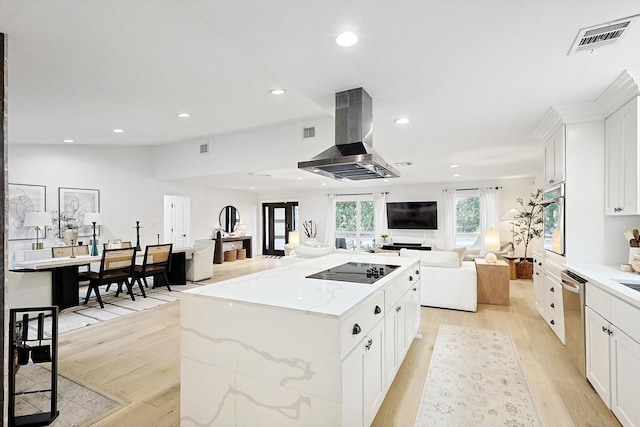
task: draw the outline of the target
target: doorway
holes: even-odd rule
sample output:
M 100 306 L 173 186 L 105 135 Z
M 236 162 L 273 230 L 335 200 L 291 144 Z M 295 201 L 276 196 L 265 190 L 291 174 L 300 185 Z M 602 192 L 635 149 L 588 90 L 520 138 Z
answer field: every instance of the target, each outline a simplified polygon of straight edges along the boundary
M 288 232 L 297 229 L 298 219 L 298 202 L 281 202 L 277 203 L 262 203 L 263 232 L 263 246 L 262 251 L 263 255 L 276 255 L 283 256 L 285 252 L 285 246 L 288 241 Z
M 165 242 L 169 243 L 173 243 L 174 248 L 189 246 L 190 222 L 190 198 L 177 196 L 164 196 L 164 230 Z

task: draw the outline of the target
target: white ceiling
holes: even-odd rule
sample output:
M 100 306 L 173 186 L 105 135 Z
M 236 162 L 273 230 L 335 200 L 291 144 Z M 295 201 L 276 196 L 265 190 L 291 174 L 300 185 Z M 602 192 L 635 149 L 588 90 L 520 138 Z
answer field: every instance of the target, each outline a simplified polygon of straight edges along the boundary
M 619 43 L 596 51 L 566 56 L 579 29 L 640 13 L 639 1 L 522 1 L 436 0 L 432 1 L 186 0 L 0 0 L 0 30 L 9 36 L 9 143 L 58 144 L 69 137 L 77 144 L 117 144 L 144 145 L 186 141 L 294 122 L 308 123 L 310 119 L 333 115 L 335 92 L 363 86 L 374 99 L 375 150 L 389 162 L 412 161 L 414 166 L 401 168 L 402 177 L 392 183 L 471 181 L 538 175 L 542 166 L 541 144 L 531 134 L 551 106 L 593 100 L 624 70 L 640 68 L 640 26 L 637 22 Z M 244 187 L 265 181 L 259 174 L 282 175 L 277 186 L 300 186 L 293 161 L 290 169 L 244 170 L 240 161 L 237 167 Z M 361 41 L 353 48 L 339 48 L 333 39 L 345 29 L 358 33 Z M 402 128 L 392 122 L 399 116 L 409 116 L 412 122 Z M 276 86 L 287 89 L 286 94 L 276 98 L 267 92 Z M 177 119 L 175 114 L 184 110 L 192 114 L 189 119 Z M 454 180 L 449 164 L 460 164 Z M 314 187 L 324 178 L 305 180 Z M 118 127 L 126 130 L 122 135 L 111 132 Z

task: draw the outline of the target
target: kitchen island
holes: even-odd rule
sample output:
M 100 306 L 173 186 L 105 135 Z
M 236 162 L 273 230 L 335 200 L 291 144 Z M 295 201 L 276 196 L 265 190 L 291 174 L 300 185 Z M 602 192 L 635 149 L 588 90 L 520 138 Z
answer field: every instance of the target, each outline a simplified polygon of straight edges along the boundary
M 181 426 L 200 426 L 366 426 L 370 425 L 412 341 L 420 329 L 420 285 L 418 259 L 406 257 L 373 255 L 334 254 L 327 256 L 186 291 L 181 299 Z M 371 264 L 384 266 L 384 274 L 374 283 L 360 283 L 307 277 L 348 263 L 357 268 Z

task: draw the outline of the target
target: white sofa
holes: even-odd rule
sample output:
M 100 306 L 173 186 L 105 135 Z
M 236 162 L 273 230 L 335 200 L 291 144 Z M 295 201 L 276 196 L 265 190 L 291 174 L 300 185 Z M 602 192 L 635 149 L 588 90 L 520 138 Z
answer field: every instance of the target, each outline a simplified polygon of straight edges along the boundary
M 210 239 L 197 239 L 194 245 L 196 249 L 192 255 L 191 259 L 187 259 L 186 272 L 186 278 L 190 281 L 198 281 L 207 279 L 212 277 L 213 273 L 213 260 L 215 241 Z
M 477 279 L 475 267 L 475 263 L 470 261 L 461 261 L 463 254 L 457 252 L 439 251 L 424 251 L 401 249 L 400 256 L 416 257 L 420 259 L 421 301 L 421 305 L 435 307 L 475 312 L 477 308 Z

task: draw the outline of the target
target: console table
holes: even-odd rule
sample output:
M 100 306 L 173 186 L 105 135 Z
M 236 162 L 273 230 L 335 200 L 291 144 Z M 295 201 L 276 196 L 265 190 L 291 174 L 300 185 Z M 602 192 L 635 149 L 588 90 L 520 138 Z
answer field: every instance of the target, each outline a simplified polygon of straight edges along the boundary
M 224 243 L 242 242 L 242 248 L 246 250 L 246 258 L 252 258 L 252 236 L 244 236 L 242 237 L 227 237 L 214 239 L 215 243 L 214 257 L 213 262 L 216 264 L 222 264 L 224 261 Z

